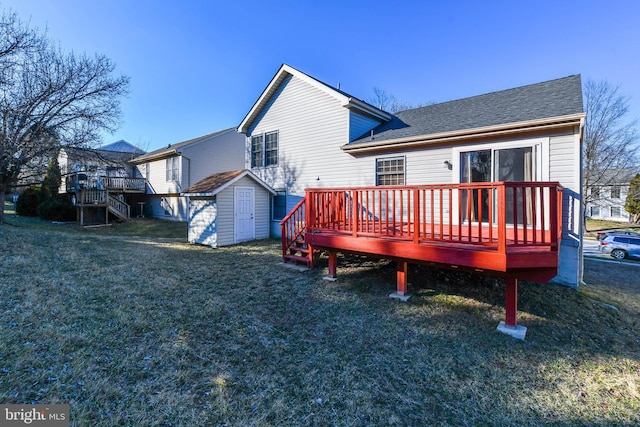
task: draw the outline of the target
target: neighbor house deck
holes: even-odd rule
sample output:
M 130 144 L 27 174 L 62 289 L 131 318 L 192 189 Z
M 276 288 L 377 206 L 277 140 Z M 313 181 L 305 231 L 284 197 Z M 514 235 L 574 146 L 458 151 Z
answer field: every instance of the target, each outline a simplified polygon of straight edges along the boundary
M 124 197 L 119 197 L 125 194 L 144 194 L 146 190 L 146 179 L 140 178 L 104 176 L 94 177 L 89 177 L 83 173 L 75 173 L 67 176 L 66 183 L 66 191 L 75 194 L 75 204 L 78 210 L 78 221 L 81 225 L 85 225 L 85 210 L 100 210 L 104 209 L 104 222 L 109 223 L 109 213 L 122 220 L 127 221 L 131 216 L 131 206 L 124 201 Z
M 406 275 L 408 263 L 421 263 L 468 270 L 504 277 L 515 287 L 517 278 L 545 282 L 557 275 L 559 245 L 561 240 L 562 188 L 557 182 L 495 182 L 485 183 L 317 189 L 306 189 L 306 195 L 281 223 L 284 261 L 302 261 L 312 266 L 314 253 L 323 250 L 329 252 L 329 275 L 335 277 L 338 252 L 356 253 L 374 257 L 394 259 L 398 261 L 398 295 L 407 293 Z M 515 325 L 515 313 L 506 324 Z

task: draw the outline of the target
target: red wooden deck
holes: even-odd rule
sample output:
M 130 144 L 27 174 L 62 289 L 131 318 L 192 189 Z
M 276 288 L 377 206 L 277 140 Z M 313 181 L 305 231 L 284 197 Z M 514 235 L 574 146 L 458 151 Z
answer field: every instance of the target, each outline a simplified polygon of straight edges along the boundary
M 315 189 L 306 189 L 306 196 L 282 222 L 283 254 L 284 261 L 305 259 L 311 267 L 314 251 L 324 250 L 329 252 L 330 275 L 335 275 L 337 251 L 398 260 L 398 293 L 406 293 L 406 263 L 425 263 L 451 268 L 460 268 L 505 277 L 510 284 L 520 279 L 546 282 L 557 274 L 558 252 L 561 235 L 562 187 L 556 182 L 498 182 L 490 183 Z M 506 324 L 515 325 L 515 315 Z

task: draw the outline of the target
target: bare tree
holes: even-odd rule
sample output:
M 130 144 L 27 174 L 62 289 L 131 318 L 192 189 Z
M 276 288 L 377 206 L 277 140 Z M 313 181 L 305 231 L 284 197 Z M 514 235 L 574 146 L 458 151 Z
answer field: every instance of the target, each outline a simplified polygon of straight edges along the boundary
M 620 185 L 619 177 L 638 170 L 639 161 L 638 156 L 639 150 L 638 141 L 637 120 L 628 120 L 629 106 L 629 98 L 621 94 L 618 86 L 614 86 L 604 81 L 587 81 L 584 87 L 584 97 L 587 116 L 584 131 L 584 180 L 586 188 L 583 201 L 585 205 L 601 199 L 603 193 L 598 189 L 608 186 Z
M 384 111 L 392 113 L 396 113 L 400 111 L 422 107 L 429 104 L 425 103 L 413 104 L 398 100 L 393 94 L 389 93 L 385 90 L 378 87 L 374 87 L 373 92 L 374 92 L 374 96 L 367 100 L 368 103 Z
M 125 76 L 112 77 L 115 66 L 106 56 L 66 53 L 47 40 L 46 33 L 31 28 L 18 19 L 14 13 L 4 13 L 0 18 L 0 166 L 0 224 L 3 223 L 4 203 L 5 195 L 23 172 L 37 173 L 37 169 L 47 164 L 49 159 L 62 147 L 89 147 L 99 142 L 102 131 L 114 131 L 120 123 L 121 115 L 119 105 L 120 98 L 128 93 L 129 78 Z

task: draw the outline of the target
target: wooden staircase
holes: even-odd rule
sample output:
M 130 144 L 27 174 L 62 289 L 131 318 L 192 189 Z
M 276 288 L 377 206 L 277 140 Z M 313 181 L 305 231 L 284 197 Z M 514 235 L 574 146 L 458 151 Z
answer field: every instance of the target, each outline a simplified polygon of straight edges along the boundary
M 302 199 L 280 223 L 282 235 L 282 254 L 284 263 L 292 263 L 312 268 L 315 260 L 320 252 L 311 247 L 305 240 L 306 227 L 305 212 L 305 199 Z
M 115 197 L 109 194 L 108 199 L 108 206 L 109 212 L 118 218 L 123 221 L 128 221 L 130 218 L 130 205 L 129 205 Z

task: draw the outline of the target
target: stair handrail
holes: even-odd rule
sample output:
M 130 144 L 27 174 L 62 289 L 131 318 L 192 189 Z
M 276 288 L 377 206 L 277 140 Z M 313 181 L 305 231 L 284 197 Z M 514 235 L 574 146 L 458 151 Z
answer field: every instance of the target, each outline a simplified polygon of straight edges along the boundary
M 282 241 L 282 250 L 283 260 L 288 251 L 296 241 L 306 230 L 305 207 L 306 198 L 302 198 L 286 216 L 280 222 Z M 309 256 L 311 260 L 312 255 L 311 251 L 309 251 Z
M 129 219 L 130 217 L 130 205 L 122 201 L 117 198 L 110 195 L 109 194 L 108 200 L 109 206 L 122 215 L 123 218 L 126 214 L 126 218 Z

